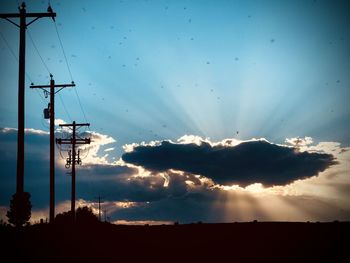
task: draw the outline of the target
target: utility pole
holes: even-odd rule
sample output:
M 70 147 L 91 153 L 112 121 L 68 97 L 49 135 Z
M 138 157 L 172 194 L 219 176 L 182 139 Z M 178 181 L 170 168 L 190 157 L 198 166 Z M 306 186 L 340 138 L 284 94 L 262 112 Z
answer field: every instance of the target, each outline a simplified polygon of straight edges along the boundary
M 62 84 L 56 85 L 52 74 L 50 74 L 50 85 L 31 85 L 30 88 L 38 88 L 44 90 L 44 92 L 50 94 L 50 102 L 47 109 L 44 110 L 44 118 L 50 118 L 50 200 L 49 223 L 53 223 L 55 216 L 55 138 L 54 129 L 55 123 L 54 125 L 55 117 L 55 94 L 67 87 L 75 87 L 74 81 L 70 84 Z M 59 90 L 55 91 L 55 88 L 59 88 Z M 50 91 L 45 90 L 49 87 Z
M 104 212 L 104 221 L 107 222 L 107 210 L 105 207 Z
M 61 124 L 58 126 L 63 127 L 67 127 L 72 128 L 72 138 L 68 139 L 56 139 L 56 143 L 59 144 L 68 144 L 72 145 L 72 151 L 67 160 L 66 167 L 68 168 L 71 164 L 72 166 L 72 170 L 71 174 L 72 178 L 71 199 L 71 210 L 72 214 L 73 222 L 75 221 L 75 211 L 76 189 L 76 178 L 75 165 L 77 164 L 81 164 L 80 153 L 76 153 L 76 145 L 85 144 L 90 144 L 91 140 L 90 138 L 81 138 L 76 135 L 77 126 L 79 128 L 83 126 L 90 126 L 90 124 L 89 123 L 85 123 L 77 124 L 74 120 L 72 124 Z
M 100 200 L 104 198 L 105 197 L 101 197 L 99 194 L 98 197 L 94 197 L 98 199 L 98 202 L 99 206 L 98 204 L 99 216 L 99 221 L 101 221 L 101 203 L 103 203 L 105 202 Z
M 19 9 L 19 13 L 14 13 L 0 14 L 0 18 L 2 18 L 8 21 L 20 29 L 19 50 L 19 64 L 18 87 L 18 124 L 17 147 L 17 165 L 16 188 L 16 193 L 24 193 L 24 139 L 25 99 L 25 46 L 26 40 L 25 36 L 26 28 L 31 24 L 40 18 L 45 17 L 50 17 L 54 20 L 57 14 L 53 12 L 51 7 L 48 8 L 48 13 L 26 13 L 26 6 L 24 1 Z M 11 20 L 10 18 L 20 18 L 20 23 L 19 25 Z M 26 23 L 26 18 L 30 18 L 29 17 L 34 19 L 28 23 Z

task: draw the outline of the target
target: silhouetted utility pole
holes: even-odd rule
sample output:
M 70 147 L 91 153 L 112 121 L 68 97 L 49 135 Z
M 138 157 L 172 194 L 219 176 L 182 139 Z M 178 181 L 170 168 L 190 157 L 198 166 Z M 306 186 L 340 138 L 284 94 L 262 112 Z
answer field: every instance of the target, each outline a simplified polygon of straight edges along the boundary
M 55 136 L 54 129 L 55 123 L 54 125 L 55 117 L 55 94 L 62 90 L 63 88 L 70 87 L 74 87 L 75 85 L 73 81 L 71 84 L 62 84 L 56 85 L 54 80 L 52 74 L 50 74 L 50 85 L 31 85 L 30 88 L 38 88 L 43 90 L 50 95 L 50 102 L 47 109 L 44 110 L 44 118 L 50 119 L 50 203 L 49 222 L 52 223 L 54 219 L 55 215 Z M 51 90 L 49 91 L 45 90 L 48 88 Z M 56 92 L 55 88 L 59 88 Z
M 98 199 L 98 204 L 99 204 L 98 208 L 99 212 L 99 221 L 101 221 L 101 203 L 103 203 L 105 202 L 100 200 L 104 198 L 105 197 L 101 197 L 100 194 L 98 197 L 94 197 Z
M 19 64 L 18 87 L 18 124 L 17 147 L 17 167 L 16 188 L 16 192 L 20 193 L 24 192 L 24 139 L 25 99 L 25 44 L 26 42 L 25 35 L 26 28 L 31 24 L 40 18 L 45 17 L 51 17 L 53 20 L 57 13 L 52 12 L 52 9 L 49 5 L 48 13 L 26 13 L 26 6 L 24 1 L 19 9 L 19 13 L 5 14 L 0 14 L 0 18 L 2 18 L 8 21 L 16 26 L 20 28 L 19 51 Z M 12 21 L 10 18 L 20 18 L 20 23 L 19 25 Z M 34 19 L 28 23 L 26 23 L 26 18 L 30 17 Z
M 104 211 L 104 221 L 107 222 L 107 209 L 106 208 L 102 211 Z
M 76 188 L 75 183 L 76 181 L 75 164 L 81 164 L 80 153 L 76 154 L 76 148 L 75 150 L 76 145 L 83 144 L 90 144 L 91 140 L 90 138 L 77 138 L 76 132 L 77 128 L 77 127 L 88 126 L 91 124 L 87 123 L 77 124 L 74 120 L 72 124 L 61 124 L 58 126 L 63 127 L 72 127 L 72 138 L 68 139 L 56 139 L 56 143 L 59 144 L 68 144 L 72 145 L 72 151 L 67 159 L 67 162 L 66 167 L 68 167 L 72 164 L 72 170 L 71 174 L 72 178 L 71 199 L 71 210 L 73 219 L 75 222 L 75 212 Z

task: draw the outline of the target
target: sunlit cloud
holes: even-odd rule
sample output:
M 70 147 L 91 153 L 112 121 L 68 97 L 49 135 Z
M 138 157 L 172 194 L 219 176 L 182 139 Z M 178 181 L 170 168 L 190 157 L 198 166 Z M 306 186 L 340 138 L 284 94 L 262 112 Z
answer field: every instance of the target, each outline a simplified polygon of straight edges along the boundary
M 138 166 L 142 166 L 146 169 L 156 172 L 163 172 L 169 169 L 180 170 L 187 172 L 201 175 L 210 178 L 217 183 L 225 185 L 234 184 L 246 186 L 253 183 L 261 183 L 268 186 L 286 184 L 296 180 L 316 175 L 330 166 L 336 163 L 331 153 L 322 153 L 318 151 L 309 152 L 307 151 L 301 152 L 296 148 L 288 146 L 274 144 L 263 138 L 240 141 L 233 139 L 227 139 L 217 142 L 212 142 L 207 138 L 187 135 L 174 142 L 168 140 L 160 141 L 153 141 L 149 144 L 133 144 L 125 147 L 128 151 L 121 156 L 124 161 Z
M 161 171 L 157 171 L 138 165 L 129 163 L 122 159 L 110 160 L 105 155 L 104 146 L 113 146 L 116 140 L 107 135 L 95 132 L 85 132 L 84 136 L 91 136 L 95 143 L 91 147 L 92 158 L 79 167 L 77 182 L 78 192 L 77 206 L 90 206 L 94 213 L 98 213 L 97 193 L 103 193 L 105 197 L 101 213 L 103 218 L 109 218 L 112 222 L 129 224 L 136 223 L 146 224 L 146 222 L 155 221 L 155 223 L 180 221 L 185 222 L 197 221 L 224 222 L 258 220 L 279 220 L 310 221 L 345 220 L 350 218 L 349 190 L 350 180 L 348 176 L 350 172 L 350 149 L 336 142 L 305 143 L 300 149 L 290 145 L 278 145 L 290 149 L 295 149 L 298 154 L 304 153 L 332 154 L 336 163 L 319 173 L 307 178 L 300 178 L 290 183 L 277 186 L 267 186 L 256 181 L 246 185 L 234 184 L 223 184 L 216 182 L 209 176 L 171 168 Z M 48 190 L 48 159 L 39 159 L 47 155 L 48 145 L 48 134 L 39 130 L 27 129 L 26 135 L 31 151 L 37 153 L 31 157 L 39 156 L 35 163 L 35 168 L 42 162 L 45 169 L 27 179 L 27 187 L 31 189 L 38 186 L 36 182 L 46 182 L 42 187 Z M 232 149 L 247 142 L 270 143 L 265 139 L 238 140 L 230 138 L 214 142 L 209 139 L 196 136 L 186 135 L 175 141 L 168 140 L 167 142 L 185 146 L 192 143 L 195 147 L 204 146 L 210 148 L 215 147 Z M 15 158 L 16 129 L 7 128 L 1 130 L 0 145 L 13 145 L 2 147 L 4 159 L 2 166 L 6 167 L 11 163 L 8 158 Z M 48 217 L 48 195 L 41 196 L 33 192 L 33 212 L 31 222 L 37 222 Z M 8 201 L 13 191 L 9 191 L 7 173 L 3 174 L 1 218 L 6 221 L 6 214 Z M 70 201 L 66 200 L 69 196 L 57 198 L 56 214 L 70 210 Z M 131 152 L 141 145 L 148 147 L 162 146 L 163 141 L 151 141 L 131 144 L 129 148 Z M 70 181 L 64 180 L 58 175 L 57 193 L 66 188 Z M 63 166 L 57 165 L 57 175 L 64 171 Z M 44 200 L 39 206 L 37 202 L 40 198 Z M 106 153 L 113 153 L 116 149 L 110 149 Z
M 311 137 L 306 137 L 302 138 L 296 137 L 298 138 L 288 138 L 284 141 L 287 143 L 293 146 L 299 147 L 301 146 L 305 146 L 309 145 L 313 143 L 313 141 Z
M 102 134 L 94 131 L 87 131 L 89 132 L 84 132 L 79 136 L 84 137 L 91 138 L 91 143 L 79 147 L 80 150 L 83 157 L 83 160 L 85 164 L 109 164 L 110 162 L 107 157 L 110 155 L 107 153 L 101 155 L 101 152 L 109 152 L 113 151 L 114 147 L 111 147 L 103 151 L 101 150 L 102 146 L 109 145 L 116 143 L 115 139 L 107 135 Z
M 110 148 L 108 148 L 103 151 L 107 152 L 112 151 L 116 148 L 112 147 Z

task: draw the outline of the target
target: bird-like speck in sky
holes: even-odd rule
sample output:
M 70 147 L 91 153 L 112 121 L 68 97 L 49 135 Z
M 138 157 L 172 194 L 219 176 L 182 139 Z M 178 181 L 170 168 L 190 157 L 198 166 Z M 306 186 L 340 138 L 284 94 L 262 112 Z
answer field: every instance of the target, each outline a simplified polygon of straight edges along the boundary
M 243 0 L 191 1 L 186 0 L 166 1 L 104 1 L 90 0 L 60 1 L 46 1 L 26 0 L 27 12 L 45 12 L 49 2 L 57 14 L 56 23 L 64 48 L 63 53 L 52 19 L 41 19 L 28 26 L 42 59 L 30 43 L 26 47 L 26 83 L 49 84 L 48 70 L 53 73 L 56 83 L 69 83 L 73 78 L 77 86 L 60 90 L 60 95 L 65 107 L 57 97 L 56 118 L 68 122 L 88 122 L 92 124 L 91 132 L 107 141 L 117 142 L 101 146 L 92 159 L 103 159 L 103 150 L 108 149 L 109 158 L 121 159 L 124 145 L 135 145 L 139 143 L 169 146 L 169 142 L 176 142 L 187 134 L 184 141 L 200 136 L 218 144 L 232 138 L 233 143 L 262 138 L 276 145 L 285 145 L 287 138 L 313 137 L 314 147 L 325 142 L 332 142 L 349 147 L 350 113 L 349 103 L 350 93 L 349 53 L 350 31 L 350 3 L 346 1 L 276 1 Z M 1 81 L 0 120 L 1 127 L 17 128 L 18 63 L 0 35 L 0 77 Z M 49 100 L 26 88 L 26 128 L 41 130 L 46 122 L 41 115 Z M 190 186 L 181 181 L 182 171 L 172 172 L 168 187 L 154 188 L 151 197 L 160 197 L 160 204 L 167 206 L 167 197 L 184 188 L 184 197 L 191 196 L 193 189 L 201 191 L 201 185 Z M 129 210 L 117 211 L 119 218 L 130 215 L 142 219 L 156 219 L 157 212 L 164 218 L 175 219 L 164 210 L 159 211 L 154 207 L 148 211 L 136 206 Z M 3 19 L 0 30 L 18 58 L 19 36 L 17 28 Z M 226 220 L 238 220 L 234 200 L 224 206 L 231 211 L 220 211 L 212 216 L 227 215 Z M 16 1 L 1 1 L 0 13 L 18 12 Z M 296 220 L 326 214 L 303 206 L 297 214 L 307 213 Z M 260 215 L 268 205 L 262 204 L 257 211 L 251 208 L 250 215 Z M 121 185 L 115 185 L 117 200 L 128 198 L 120 194 Z M 141 178 L 135 185 L 138 194 L 143 191 Z M 0 147 L 2 157 L 11 156 L 4 147 Z M 160 175 L 154 172 L 145 182 L 150 182 Z M 188 216 L 186 203 L 179 214 Z M 86 170 L 84 165 L 78 168 L 82 178 Z M 197 206 L 194 210 L 203 212 L 212 210 Z M 315 174 L 315 180 L 324 176 L 326 171 Z M 181 141 L 174 149 L 185 147 L 186 142 Z M 168 211 L 179 211 L 178 206 L 170 206 Z M 273 218 L 277 211 L 270 211 L 265 214 Z M 17 169 L 14 165 L 8 174 L 13 175 Z M 283 197 L 288 207 L 291 196 Z M 49 140 L 44 139 L 42 145 L 48 146 Z M 28 164 L 26 174 L 33 172 Z M 146 185 L 146 198 L 151 198 Z M 46 162 L 40 169 L 47 171 Z M 29 135 L 25 137 L 26 142 L 31 143 Z M 41 206 L 47 207 L 47 197 Z M 180 203 L 188 200 L 179 196 Z M 211 147 L 209 143 L 198 148 Z M 142 197 L 137 196 L 136 200 L 143 202 Z M 205 208 L 210 208 L 213 203 L 209 202 Z M 34 181 L 28 176 L 28 184 Z M 57 165 L 57 174 L 62 172 Z M 322 200 L 312 195 L 313 200 Z M 341 211 L 350 211 L 348 206 Z

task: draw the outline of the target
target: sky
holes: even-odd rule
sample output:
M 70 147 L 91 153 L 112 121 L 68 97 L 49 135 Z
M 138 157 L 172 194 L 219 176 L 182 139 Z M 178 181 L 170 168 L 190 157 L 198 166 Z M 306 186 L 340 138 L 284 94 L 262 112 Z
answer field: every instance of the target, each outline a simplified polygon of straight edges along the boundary
M 82 148 L 83 164 L 77 168 L 77 193 L 80 204 L 96 207 L 96 195 L 104 196 L 106 211 L 112 222 L 193 222 L 197 221 L 220 222 L 259 220 L 306 221 L 350 220 L 350 157 L 348 152 L 350 145 L 350 32 L 349 3 L 345 1 L 223 1 L 135 1 L 49 1 L 57 15 L 55 22 L 48 18 L 41 18 L 28 27 L 26 49 L 26 142 L 25 187 L 32 195 L 33 221 L 48 215 L 48 123 L 41 114 L 49 101 L 41 91 L 28 89 L 31 83 L 47 86 L 51 72 L 57 84 L 75 82 L 77 86 L 60 91 L 56 98 L 56 123 L 90 122 L 90 128 L 81 130 L 83 136 L 92 137 L 92 144 Z M 19 29 L 5 20 L 0 20 L 0 147 L 1 154 L 0 215 L 4 220 L 9 201 L 15 190 Z M 69 209 L 70 178 L 65 167 L 66 149 L 56 150 L 57 212 Z M 46 12 L 48 1 L 28 1 L 27 12 Z M 0 13 L 17 13 L 17 1 L 3 0 L 0 5 Z M 66 137 L 71 135 L 56 126 L 56 137 Z

